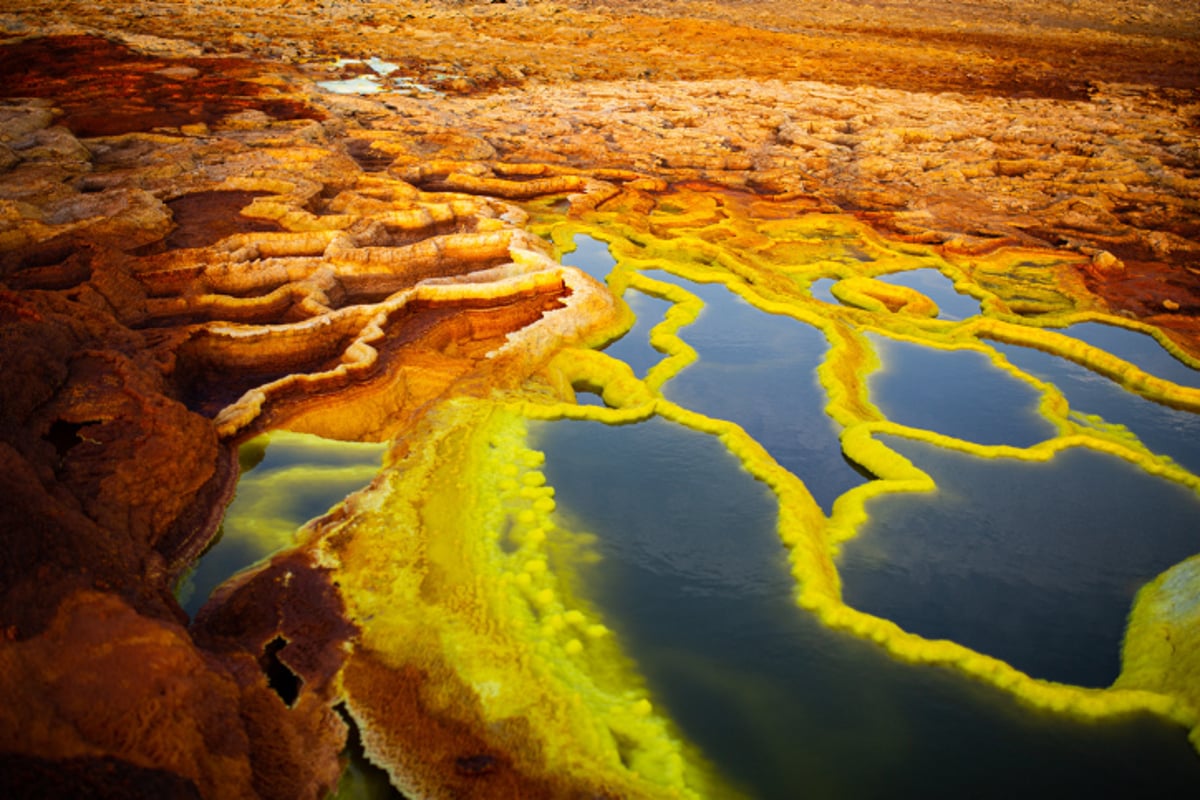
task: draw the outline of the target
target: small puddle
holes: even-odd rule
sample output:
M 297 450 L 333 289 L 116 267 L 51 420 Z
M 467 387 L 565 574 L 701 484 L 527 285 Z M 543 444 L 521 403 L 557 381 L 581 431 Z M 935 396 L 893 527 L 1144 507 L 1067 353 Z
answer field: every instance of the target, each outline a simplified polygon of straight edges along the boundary
M 307 521 L 323 514 L 352 493 L 368 485 L 378 473 L 386 444 L 337 442 L 310 435 L 280 431 L 254 439 L 242 446 L 238 455 L 243 468 L 234 499 L 228 507 L 218 537 L 179 584 L 175 593 L 188 616 L 194 616 L 209 598 L 213 590 L 236 573 L 253 566 L 295 543 L 294 533 Z
M 975 298 L 957 291 L 953 282 L 937 269 L 925 268 L 877 276 L 876 280 L 888 284 L 912 289 L 930 298 L 939 308 L 938 318 L 953 321 L 962 320 L 981 313 L 980 301 Z
M 361 64 L 369 68 L 370 72 L 348 78 L 318 81 L 316 85 L 325 90 L 336 94 L 351 95 L 367 95 L 386 91 L 399 94 L 420 95 L 425 94 L 440 96 L 440 92 L 427 85 L 416 82 L 405 76 L 395 76 L 399 66 L 376 57 L 363 60 L 341 58 L 334 62 L 333 69 L 339 69 L 351 65 Z
M 607 346 L 604 350 L 606 354 L 623 361 L 629 365 L 638 377 L 644 377 L 649 370 L 664 359 L 664 354 L 652 347 L 649 342 L 650 330 L 662 321 L 666 312 L 673 304 L 668 301 L 630 288 L 625 293 L 623 298 L 635 315 L 636 321 L 634 325 L 623 337 Z
M 931 299 L 938 307 L 938 319 L 959 321 L 981 313 L 980 301 L 972 296 L 958 292 L 953 282 L 937 269 L 924 268 L 877 276 L 875 280 L 892 285 L 913 289 Z M 833 278 L 821 278 L 811 282 L 810 293 L 813 298 L 825 303 L 837 305 L 841 302 L 832 294 L 832 289 L 839 279 Z
M 382 91 L 378 75 L 361 75 L 351 78 L 318 82 L 321 88 L 336 94 L 357 95 L 373 94 Z

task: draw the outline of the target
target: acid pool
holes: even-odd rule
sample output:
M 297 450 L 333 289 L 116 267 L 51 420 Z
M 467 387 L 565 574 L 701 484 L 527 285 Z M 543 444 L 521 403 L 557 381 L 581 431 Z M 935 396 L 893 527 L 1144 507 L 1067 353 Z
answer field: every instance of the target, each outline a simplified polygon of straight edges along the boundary
M 849 218 L 758 208 L 752 198 L 680 189 L 633 216 L 616 207 L 568 219 L 557 204 L 532 204 L 533 228 L 562 249 L 564 260 L 607 284 L 632 312 L 599 351 L 567 350 L 548 367 L 576 390 L 575 402 L 548 400 L 544 392 L 496 399 L 528 420 L 521 465 L 495 463 L 499 449 L 448 449 L 470 472 L 483 519 L 505 520 L 479 551 L 482 586 L 514 587 L 556 576 L 582 609 L 556 613 L 514 601 L 537 625 L 514 624 L 504 646 L 523 647 L 574 675 L 591 645 L 561 631 L 567 616 L 595 615 L 645 685 L 645 707 L 665 716 L 690 746 L 681 750 L 720 776 L 708 791 L 759 798 L 919 796 L 1188 796 L 1200 782 L 1200 758 L 1187 736 L 1196 719 L 1194 687 L 1139 685 L 1171 655 L 1123 651 L 1130 612 L 1162 613 L 1139 603 L 1139 589 L 1167 573 L 1177 594 L 1196 571 L 1177 567 L 1200 551 L 1200 371 L 1161 334 L 1109 315 L 1082 292 L 1071 257 L 1030 251 L 953 260 L 928 248 L 887 242 Z M 342 444 L 334 464 L 318 449 L 285 467 L 269 462 L 282 437 L 244 479 L 221 541 L 195 570 L 193 595 L 290 540 L 264 532 L 292 528 L 373 479 L 382 451 Z M 430 497 L 400 500 L 455 516 L 463 488 L 434 461 L 411 467 L 431 470 Z M 513 491 L 537 497 L 538 527 L 504 504 Z M 284 477 L 305 457 L 322 478 Z M 368 793 L 351 769 L 342 797 Z M 554 547 L 556 530 L 588 545 Z

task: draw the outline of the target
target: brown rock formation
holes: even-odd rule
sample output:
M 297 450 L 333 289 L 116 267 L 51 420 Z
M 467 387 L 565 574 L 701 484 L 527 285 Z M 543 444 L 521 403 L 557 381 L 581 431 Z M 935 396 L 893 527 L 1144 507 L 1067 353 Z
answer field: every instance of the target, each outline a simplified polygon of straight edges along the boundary
M 273 81 L 247 60 L 154 57 L 91 35 L 27 40 L 0 48 L 6 92 L 34 96 L 4 100 L 0 121 L 7 157 L 0 185 L 0 352 L 5 370 L 0 436 L 5 492 L 0 567 L 0 680 L 8 697 L 0 749 L 4 786 L 16 786 L 60 762 L 79 782 L 45 781 L 45 791 L 69 794 L 84 784 L 131 795 L 320 798 L 337 783 L 346 730 L 332 707 L 342 642 L 353 633 L 340 614 L 340 601 L 319 567 L 283 559 L 244 585 L 230 587 L 190 628 L 169 590 L 216 529 L 236 476 L 233 445 L 258 431 L 283 425 L 349 438 L 390 438 L 450 391 L 482 392 L 530 374 L 558 332 L 515 348 L 506 339 L 517 329 L 540 330 L 548 312 L 567 307 L 587 320 L 593 285 L 547 258 L 542 243 L 518 227 L 525 215 L 510 205 L 457 192 L 426 193 L 399 179 L 366 176 L 343 148 L 342 122 L 314 105 L 262 86 Z M 540 194 L 601 185 L 567 175 L 534 188 Z M 111 106 L 102 118 L 84 100 L 94 90 Z

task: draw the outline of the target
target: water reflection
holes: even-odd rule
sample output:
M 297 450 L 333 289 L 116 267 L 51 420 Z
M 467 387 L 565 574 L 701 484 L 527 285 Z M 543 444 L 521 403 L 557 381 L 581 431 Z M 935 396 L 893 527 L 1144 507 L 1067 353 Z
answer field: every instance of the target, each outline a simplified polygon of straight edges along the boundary
M 533 430 L 547 458 L 544 470 L 572 524 L 596 534 L 601 563 L 582 567 L 586 591 L 637 661 L 657 700 L 729 779 L 754 798 L 969 796 L 1021 797 L 1108 796 L 1191 791 L 1200 779 L 1200 763 L 1178 729 L 1145 716 L 1093 725 L 1029 710 L 1001 692 L 952 671 L 908 666 L 890 659 L 875 645 L 825 628 L 793 604 L 783 550 L 774 531 L 774 504 L 715 439 L 660 420 L 622 427 L 567 421 L 540 424 Z
M 933 639 L 947 638 L 999 658 L 1035 677 L 1088 686 L 1107 686 L 1116 678 L 1126 617 L 1137 589 L 1168 567 L 1200 551 L 1200 506 L 1189 489 L 1153 476 L 1119 458 L 1085 448 L 1072 448 L 1043 463 L 981 458 L 889 436 L 887 442 L 932 476 L 939 488 L 934 493 L 884 496 L 869 503 L 870 520 L 845 547 L 839 565 L 847 604 L 894 621 L 905 629 Z
M 655 278 L 678 285 L 701 298 L 705 305 L 697 321 L 680 332 L 681 337 L 698 352 L 699 359 L 664 387 L 664 396 L 688 408 L 714 418 L 735 422 L 767 449 L 780 465 L 803 480 L 812 495 L 827 512 L 839 495 L 863 482 L 862 476 L 844 460 L 836 426 L 824 412 L 827 398 L 815 375 L 829 347 L 821 332 L 790 317 L 763 313 L 719 284 L 697 284 L 673 276 L 656 274 Z
M 822 278 L 812 282 L 810 288 L 810 292 L 813 298 L 822 302 L 835 305 L 839 303 L 837 299 L 832 293 L 832 286 L 837 283 L 837 279 L 829 278 Z
M 705 305 L 698 319 L 681 331 L 681 337 L 698 352 L 699 359 L 665 385 L 663 393 L 669 399 L 708 416 L 737 423 L 766 448 L 781 465 L 801 478 L 819 504 L 828 512 L 839 495 L 863 482 L 863 477 L 843 458 L 836 427 L 824 412 L 826 398 L 815 372 L 829 348 L 821 332 L 792 318 L 763 313 L 719 284 L 700 284 L 669 274 L 656 271 L 648 273 L 661 282 L 674 284 L 699 297 Z M 623 297 L 638 318 L 632 330 L 605 348 L 605 352 L 628 363 L 640 377 L 664 356 L 649 345 L 649 332 L 670 306 L 669 302 L 629 289 Z M 603 281 L 616 265 L 605 243 L 582 235 L 573 238 L 577 248 L 562 259 Z M 594 396 L 581 395 L 580 403 L 595 404 Z
M 429 94 L 440 95 L 441 93 L 426 85 L 416 82 L 405 76 L 395 76 L 394 73 L 399 69 L 398 65 L 376 57 L 372 57 L 364 60 L 339 58 L 334 62 L 333 67 L 339 68 L 352 64 L 365 64 L 372 72 L 349 78 L 321 81 L 316 84 L 324 90 L 337 94 L 356 95 L 373 94 L 388 90 L 398 93 L 412 95 Z
M 636 317 L 633 327 L 620 338 L 606 346 L 604 350 L 607 354 L 628 364 L 637 376 L 644 377 L 649 370 L 663 358 L 663 354 L 650 346 L 649 339 L 651 329 L 661 322 L 667 310 L 673 305 L 668 301 L 646 294 L 635 289 L 627 289 L 622 297 Z M 573 238 L 575 249 L 563 256 L 562 263 L 578 268 L 597 280 L 603 282 L 617 264 L 605 243 L 592 237 L 580 235 Z M 580 402 L 593 403 L 589 397 Z
M 1200 387 L 1200 370 L 1193 369 L 1174 357 L 1152 337 L 1140 332 L 1102 323 L 1089 322 L 1076 324 L 1065 328 L 1062 332 L 1136 365 L 1147 373 L 1183 386 Z
M 1033 348 L 997 343 L 993 343 L 994 347 L 1022 371 L 1053 384 L 1064 394 L 1074 412 L 1098 415 L 1107 422 L 1123 425 L 1133 432 L 1151 451 L 1168 456 L 1194 473 L 1200 474 L 1200 415 L 1157 404 L 1123 389 L 1120 385 L 1077 364 Z
M 351 78 L 318 82 L 318 86 L 327 91 L 337 94 L 358 95 L 379 93 L 382 89 L 378 76 L 374 75 L 362 75 Z
M 985 353 L 973 350 L 946 350 L 870 334 L 869 338 L 882 362 L 882 369 L 871 376 L 869 383 L 872 398 L 889 419 L 895 422 L 982 444 L 1002 444 L 1025 447 L 1055 436 L 1056 428 L 1036 410 L 1040 394 L 1029 384 L 998 368 Z
M 663 359 L 664 355 L 649 344 L 650 330 L 662 321 L 665 313 L 673 305 L 669 302 L 633 289 L 628 289 L 622 297 L 636 316 L 636 323 L 624 336 L 604 348 L 605 353 L 628 364 L 637 376 L 644 377 L 649 370 Z
M 892 285 L 910 288 L 930 298 L 938 307 L 938 319 L 960 321 L 981 313 L 980 301 L 972 296 L 958 292 L 953 282 L 940 271 L 933 268 L 921 268 L 877 276 L 875 280 Z M 839 279 L 833 278 L 821 278 L 811 282 L 810 293 L 813 298 L 825 303 L 836 305 L 841 302 L 832 294 L 832 289 Z
M 588 236 L 578 235 L 573 238 L 575 249 L 563 255 L 561 263 L 578 268 L 600 282 L 604 282 L 616 263 L 606 243 L 602 241 Z
M 733 780 L 755 797 L 976 794 L 1059 796 L 1056 785 L 1084 795 L 1122 796 L 1146 786 L 1176 792 L 1200 778 L 1200 764 L 1177 729 L 1142 716 L 1092 725 L 1025 709 L 1004 693 L 954 671 L 898 665 L 873 644 L 825 629 L 794 606 L 777 540 L 751 502 L 744 518 L 726 510 L 741 507 L 736 464 L 724 478 L 693 470 L 704 447 L 664 439 L 657 422 L 609 429 L 595 423 L 562 422 L 546 428 L 547 473 L 564 508 L 600 537 L 604 566 L 584 569 L 590 592 L 675 718 Z M 929 638 L 946 638 L 999 658 L 1036 677 L 1101 688 L 1116 678 L 1126 615 L 1140 585 L 1199 549 L 1200 513 L 1194 492 L 1100 451 L 1075 446 L 1044 463 L 972 456 L 894 437 L 888 440 L 932 476 L 939 489 L 927 495 L 880 495 L 867 506 L 872 520 L 846 546 L 840 566 L 848 603 Z M 1060 429 L 1038 410 L 1043 390 L 989 358 L 991 345 L 1021 371 L 1062 387 L 1073 409 L 1127 424 L 1150 447 L 1200 471 L 1200 418 L 1142 400 L 1069 361 L 1035 350 L 972 340 L 970 327 L 916 324 L 902 315 L 878 314 L 867 336 L 883 367 L 864 377 L 864 361 L 835 363 L 849 392 L 866 376 L 871 399 L 890 421 L 984 445 L 1030 447 L 1054 438 Z M 661 272 L 662 256 L 621 264 L 696 294 L 705 304 L 699 319 L 678 331 L 699 357 L 661 388 L 667 398 L 690 411 L 739 424 L 808 487 L 823 509 L 864 479 L 845 464 L 815 371 L 831 355 L 823 333 L 790 317 L 762 312 L 719 283 L 701 284 Z M 1004 262 L 1004 299 L 1026 313 L 1058 311 L 1057 264 Z M 954 321 L 981 314 L 980 304 L 937 269 L 921 267 L 878 278 L 920 292 L 938 304 L 940 319 Z M 1075 326 L 1070 331 L 1165 377 L 1179 377 L 1183 367 L 1146 336 Z M 776 562 L 781 573 L 762 572 L 750 590 L 713 589 L 722 570 L 751 575 L 746 556 Z M 681 274 L 721 275 L 719 262 L 678 247 Z M 823 311 L 859 332 L 869 311 L 836 306 Z M 831 277 L 812 282 L 812 297 L 834 305 Z M 731 554 L 712 544 L 735 528 L 743 551 Z M 607 276 L 614 266 L 602 245 L 604 263 L 593 274 Z M 663 570 L 659 539 L 675 554 Z M 838 413 L 871 417 L 848 403 Z M 771 283 L 746 280 L 752 292 Z
M 185 611 L 192 617 L 208 599 L 214 589 L 232 575 L 295 543 L 295 531 L 307 521 L 321 515 L 353 492 L 366 486 L 378 474 L 385 444 L 336 442 L 309 435 L 279 431 L 250 441 L 241 448 L 242 470 L 235 497 L 226 511 L 219 536 L 180 584 L 176 592 Z
M 877 276 L 876 280 L 893 285 L 902 286 L 918 291 L 931 299 L 937 304 L 939 311 L 938 318 L 957 321 L 979 314 L 981 309 L 979 300 L 956 290 L 953 282 L 937 269 L 925 268 Z
M 622 531 L 616 538 L 605 536 L 604 550 L 651 573 L 686 580 L 694 594 L 761 595 L 790 596 L 793 584 L 784 564 L 784 553 L 775 534 L 776 504 L 767 487 L 752 478 L 715 438 L 696 434 L 681 426 L 655 418 L 637 425 L 609 427 L 599 423 L 562 423 L 535 427 L 535 442 L 547 441 L 570 450 L 563 436 L 585 437 L 575 443 L 588 450 L 586 456 L 564 458 L 555 471 L 575 488 L 591 480 L 590 497 L 609 507 L 606 519 Z M 647 480 L 665 487 L 694 486 L 691 492 L 668 491 L 656 496 L 651 514 L 641 501 L 646 490 L 638 487 Z M 637 467 L 630 470 L 622 459 L 636 449 Z M 595 582 L 609 582 L 608 574 L 595 574 Z M 589 480 L 587 466 L 600 467 Z M 561 491 L 562 487 L 547 474 L 550 485 Z M 705 492 L 704 487 L 721 487 L 720 492 Z

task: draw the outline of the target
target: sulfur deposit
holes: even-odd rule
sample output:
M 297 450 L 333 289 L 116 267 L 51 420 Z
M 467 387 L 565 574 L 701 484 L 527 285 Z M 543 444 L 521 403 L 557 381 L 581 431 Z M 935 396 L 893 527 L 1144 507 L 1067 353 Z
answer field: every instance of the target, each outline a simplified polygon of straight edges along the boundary
M 59 85 L 39 55 L 111 62 L 127 79 L 101 122 L 69 101 L 35 97 L 7 100 L 3 111 L 7 153 L 4 247 L 5 364 L 18 379 L 5 384 L 7 528 L 5 568 L 6 693 L 29 701 L 8 706 L 5 748 L 34 757 L 73 759 L 82 781 L 113 758 L 181 776 L 207 796 L 293 796 L 328 790 L 336 782 L 343 726 L 327 703 L 336 668 L 307 672 L 289 648 L 280 657 L 304 679 L 305 699 L 289 710 L 272 694 L 254 660 L 282 623 L 268 610 L 264 632 L 229 646 L 221 622 L 197 623 L 190 637 L 169 587 L 212 536 L 236 477 L 232 448 L 258 431 L 283 425 L 339 438 L 384 440 L 409 427 L 446 393 L 482 394 L 522 379 L 556 342 L 577 339 L 612 313 L 613 302 L 593 281 L 550 260 L 545 245 L 522 228 L 524 212 L 500 200 L 422 190 L 398 178 L 365 174 L 345 151 L 341 120 L 318 105 L 282 96 L 275 86 L 297 76 L 263 75 L 250 61 L 196 62 L 146 54 L 91 34 L 15 43 L 5 54 L 22 53 L 21 88 L 31 94 L 57 94 Z M 32 695 L 21 689 L 81 624 L 124 654 L 108 668 L 85 648 L 69 645 L 94 681 L 137 679 L 152 688 L 156 669 L 177 686 L 141 738 L 124 732 L 132 704 L 93 709 L 61 704 L 54 680 Z M 190 663 L 184 670 L 138 653 L 151 634 Z M 265 752 L 259 726 L 290 725 L 298 721 L 296 738 Z M 316 572 L 304 591 L 335 615 L 339 602 Z M 146 85 L 193 104 L 144 106 Z M 21 732 L 34 717 L 46 720 L 41 734 L 28 739 Z M 523 329 L 527 342 L 506 340 Z
M 936 492 L 938 483 L 897 441 L 1020 470 L 1086 451 L 1173 487 L 1195 504 L 1200 482 L 1187 442 L 1200 410 L 1200 303 L 1200 16 L 1186 4 L 879 3 L 687 2 L 416 2 L 287 4 L 211 2 L 0 4 L 0 365 L 0 455 L 3 465 L 0 598 L 0 785 L 7 795 L 243 798 L 325 797 L 338 789 L 350 723 L 393 786 L 413 797 L 725 797 L 744 791 L 663 705 L 585 584 L 596 538 L 559 505 L 529 426 L 568 419 L 629 426 L 658 418 L 718 442 L 775 502 L 796 613 L 918 666 L 943 668 L 1044 713 L 1100 725 L 1147 713 L 1199 746 L 1194 557 L 1140 576 L 1112 687 L 1071 686 L 945 636 L 922 635 L 855 602 L 845 558 L 888 496 Z M 710 357 L 688 342 L 711 290 L 815 332 L 823 346 L 813 377 L 839 465 L 864 477 L 826 504 L 753 424 L 694 409 L 673 392 Z M 238 447 L 274 430 L 389 446 L 383 467 L 368 487 L 301 528 L 282 551 L 224 583 L 190 620 L 172 592 L 216 537 L 239 478 Z M 1040 440 L 1000 444 L 910 421 L 878 399 L 890 346 L 976 361 L 1029 394 Z M 1081 374 L 1110 388 L 1144 415 L 1129 423 L 1078 405 L 1062 377 Z M 642 371 L 599 349 L 633 332 L 647 298 L 664 310 L 640 321 L 652 363 Z M 1090 324 L 1149 343 L 1167 372 L 1074 333 Z M 582 236 L 603 244 L 616 262 L 601 276 L 562 264 Z M 1028 366 L 1044 355 L 1057 366 L 1049 377 Z

